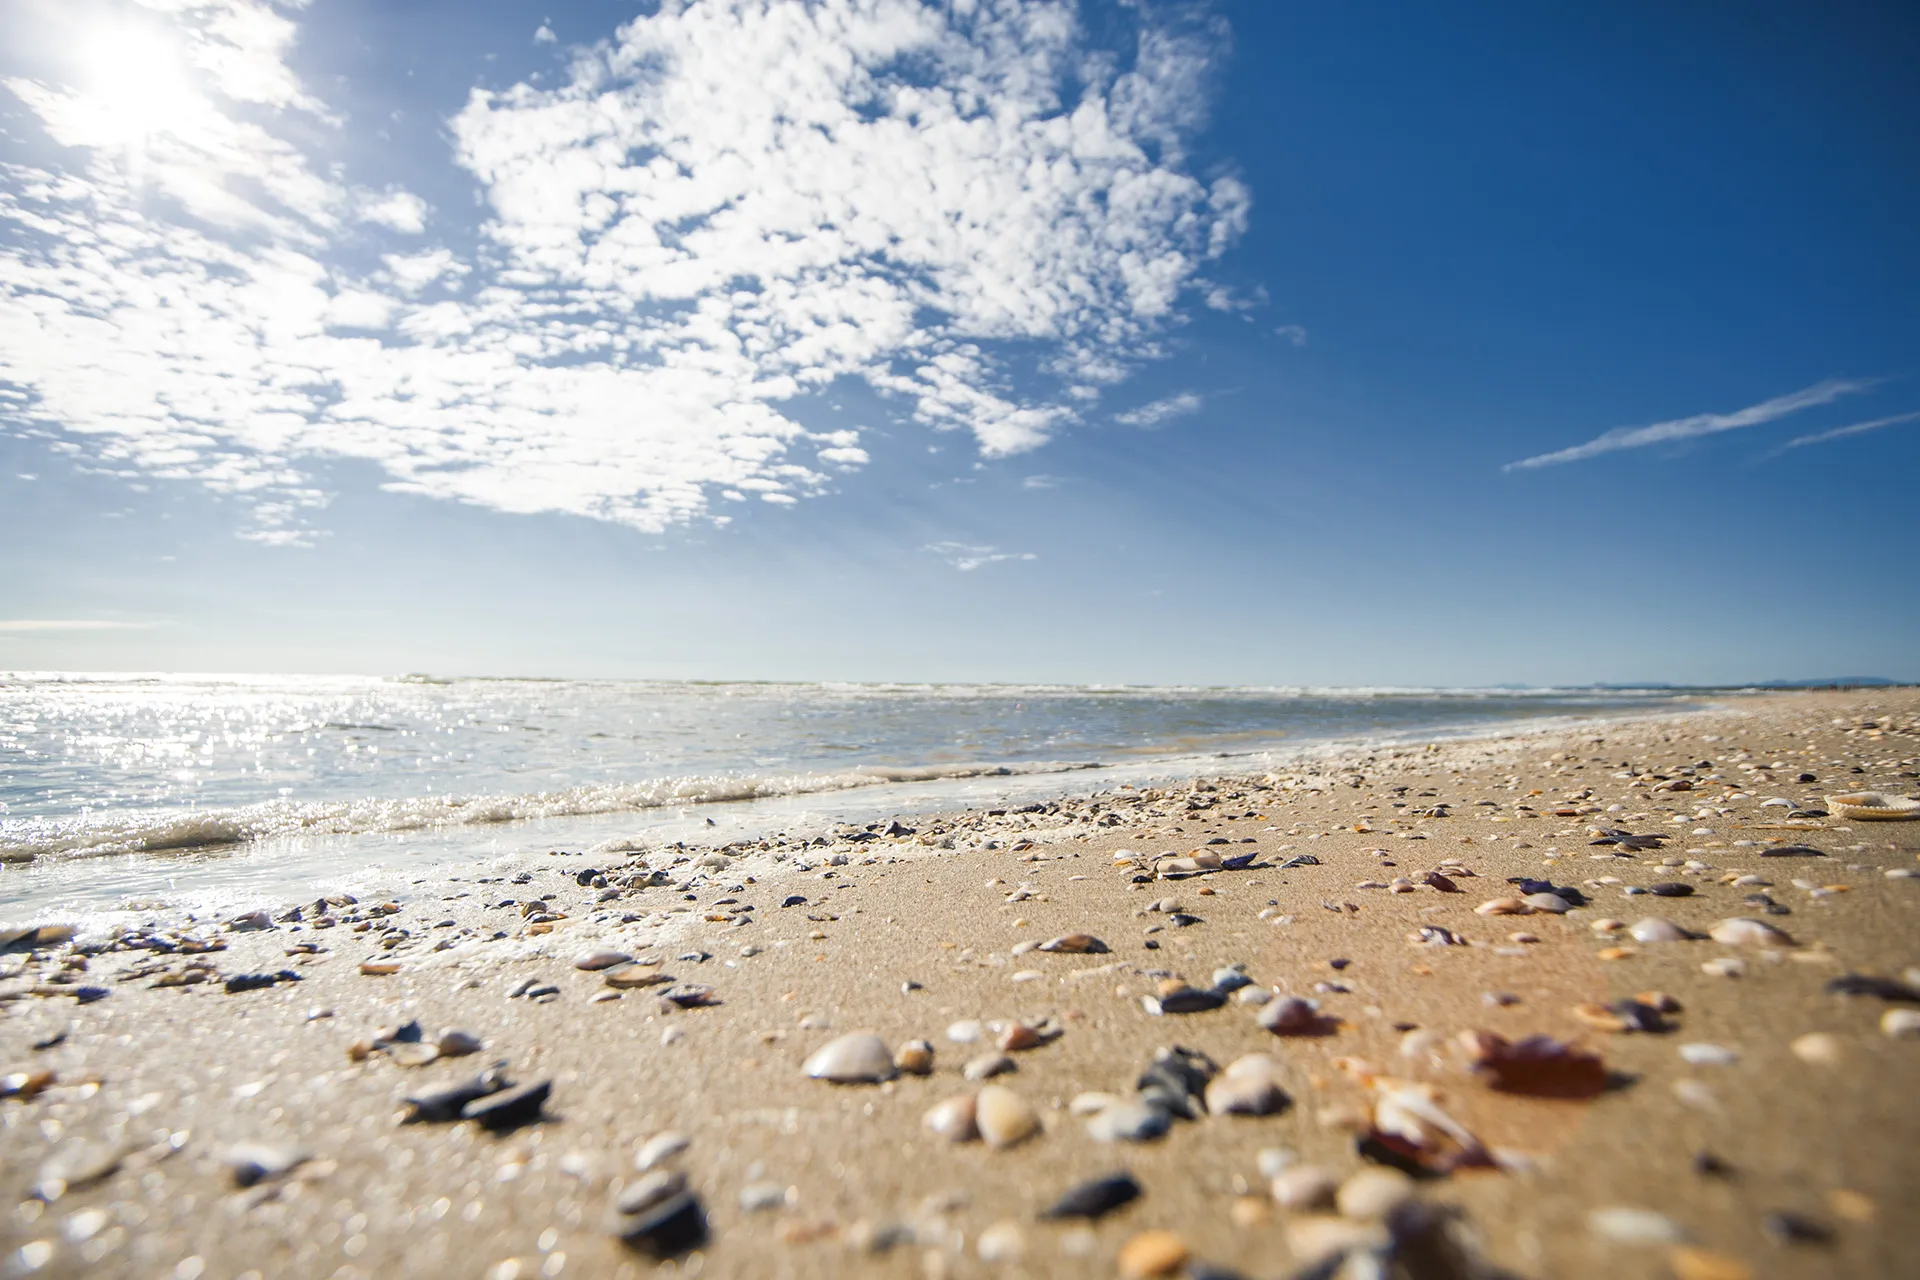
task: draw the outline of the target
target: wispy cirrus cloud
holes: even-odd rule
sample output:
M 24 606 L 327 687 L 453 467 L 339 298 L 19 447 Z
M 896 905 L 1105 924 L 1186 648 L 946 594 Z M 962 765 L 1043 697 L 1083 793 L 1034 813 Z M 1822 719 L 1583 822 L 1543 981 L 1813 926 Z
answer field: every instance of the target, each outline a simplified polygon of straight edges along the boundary
M 303 87 L 286 62 L 301 22 L 328 17 L 293 0 L 145 0 L 154 27 L 133 61 L 145 99 L 84 75 L 71 84 L 15 75 L 3 81 L 63 152 L 0 167 L 0 418 L 73 440 L 108 469 L 194 481 L 250 501 L 261 542 L 288 543 L 327 500 L 308 472 L 328 457 L 372 461 L 391 489 L 518 513 L 563 512 L 655 530 L 714 515 L 716 499 L 791 505 L 868 460 L 856 422 L 817 429 L 798 406 L 840 379 L 864 380 L 934 430 L 967 432 L 989 458 L 1035 449 L 1161 349 L 1160 336 L 1246 226 L 1249 192 L 1231 175 L 1203 181 L 1187 169 L 1183 143 L 1203 122 L 1223 29 L 1136 8 L 1122 38 L 1090 36 L 1072 0 L 809 0 L 672 0 L 569 54 L 561 84 L 476 92 L 450 115 L 454 163 L 486 207 L 477 254 L 455 252 L 427 201 L 397 186 L 366 190 L 345 179 L 357 147 L 377 145 Z
M 1809 387 L 1728 413 L 1708 413 L 1636 427 L 1615 428 L 1583 444 L 1505 464 L 1504 471 L 1532 469 L 1578 461 L 1617 451 L 1679 441 L 1768 423 L 1804 409 L 1827 404 L 1845 396 L 1870 390 L 1881 382 L 1877 379 L 1828 379 Z
M 1001 552 L 995 546 L 966 544 L 953 541 L 947 541 L 927 545 L 922 549 L 938 556 L 960 571 L 969 572 L 988 564 L 1006 561 L 1035 561 L 1039 556 L 1030 552 Z
M 1920 420 L 1920 411 L 1893 415 L 1843 426 L 1794 438 L 1769 453 L 1768 458 L 1776 457 L 1790 450 L 1881 430 L 1887 427 Z
M 1204 406 L 1204 396 L 1188 390 L 1144 405 L 1131 410 L 1114 415 L 1114 420 L 1123 425 L 1144 428 L 1155 428 L 1175 418 L 1198 413 Z

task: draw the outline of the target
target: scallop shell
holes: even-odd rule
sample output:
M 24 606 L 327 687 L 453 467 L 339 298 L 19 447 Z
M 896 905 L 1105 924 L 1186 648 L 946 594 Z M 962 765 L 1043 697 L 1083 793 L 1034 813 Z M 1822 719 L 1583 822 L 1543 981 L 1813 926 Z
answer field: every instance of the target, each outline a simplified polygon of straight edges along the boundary
M 897 1073 L 892 1054 L 883 1040 L 869 1033 L 852 1033 L 833 1040 L 810 1056 L 804 1065 L 804 1071 L 810 1077 L 838 1083 L 875 1083 L 893 1079 Z
M 1920 819 L 1920 800 L 1874 792 L 1862 792 L 1826 796 L 1826 803 L 1833 816 L 1847 820 L 1890 821 Z

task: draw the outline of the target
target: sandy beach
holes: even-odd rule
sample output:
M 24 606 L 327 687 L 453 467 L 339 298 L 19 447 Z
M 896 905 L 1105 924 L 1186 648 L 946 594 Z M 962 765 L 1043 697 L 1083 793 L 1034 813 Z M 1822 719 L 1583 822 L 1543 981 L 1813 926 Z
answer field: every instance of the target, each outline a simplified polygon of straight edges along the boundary
M 1905 1201 L 1920 1180 L 1920 1127 L 1909 1098 L 1920 1062 L 1919 823 L 1836 816 L 1826 796 L 1920 791 L 1920 692 L 1768 694 L 1703 714 L 1378 753 L 1285 772 L 1083 797 L 1021 812 L 910 814 L 872 828 L 730 847 L 551 852 L 485 881 L 422 883 L 396 901 L 291 901 L 238 920 L 156 918 L 113 937 L 27 935 L 0 957 L 0 1275 L 161 1277 L 552 1276 L 1346 1276 L 1882 1277 L 1909 1271 L 1920 1235 Z M 546 1098 L 474 1091 L 480 1119 L 401 1119 L 497 1064 L 511 1086 L 551 1085 Z M 951 1139 L 922 1120 L 938 1104 L 985 1091 L 977 1122 L 1007 1143 Z M 1070 1189 L 1124 1170 L 1138 1190 L 1082 1195 L 1099 1216 L 1042 1217 Z M 883 1043 L 845 1042 L 832 1060 L 870 1083 L 809 1078 L 803 1064 L 831 1042 L 863 1032 Z M 943 1112 L 950 1135 L 971 1129 L 963 1102 Z M 1148 1070 L 1175 1045 L 1187 1070 Z

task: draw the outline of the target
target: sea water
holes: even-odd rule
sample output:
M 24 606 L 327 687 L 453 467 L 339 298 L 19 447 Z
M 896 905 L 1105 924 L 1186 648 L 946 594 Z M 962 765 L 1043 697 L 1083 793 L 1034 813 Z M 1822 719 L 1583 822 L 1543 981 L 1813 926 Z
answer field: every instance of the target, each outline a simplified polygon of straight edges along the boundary
M 66 911 L 275 901 L 384 876 L 419 878 L 536 849 L 655 844 L 825 830 L 834 823 L 1282 766 L 1337 747 L 1431 740 L 1555 720 L 1692 708 L 1698 696 L 1672 690 L 1556 689 L 1502 690 L 1203 688 L 727 683 L 489 679 L 0 673 L 0 922 Z

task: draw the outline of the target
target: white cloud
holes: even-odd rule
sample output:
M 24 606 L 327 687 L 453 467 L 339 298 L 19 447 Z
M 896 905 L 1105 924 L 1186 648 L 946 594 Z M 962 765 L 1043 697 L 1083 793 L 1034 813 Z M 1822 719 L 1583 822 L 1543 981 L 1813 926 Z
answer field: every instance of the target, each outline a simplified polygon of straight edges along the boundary
M 1275 331 L 1276 335 L 1286 338 L 1294 347 L 1302 347 L 1306 345 L 1308 340 L 1308 332 L 1305 327 L 1297 324 L 1288 324 L 1277 327 Z
M 424 232 L 429 207 L 423 199 L 402 189 L 395 188 L 382 192 L 361 192 L 361 201 L 356 213 L 358 220 L 388 227 L 397 231 L 416 235 Z
M 1907 412 L 1835 428 L 1795 438 L 1782 445 L 1769 456 L 1776 456 L 1789 450 L 1839 439 L 1864 434 L 1891 426 L 1920 420 L 1920 412 Z
M 1036 554 L 1028 552 L 1015 553 L 998 551 L 995 546 L 981 546 L 948 541 L 926 545 L 922 549 L 940 557 L 961 572 L 970 572 L 987 564 L 1006 561 L 1033 561 L 1039 559 Z
M 158 118 L 142 120 L 93 87 L 6 80 L 51 138 L 80 152 L 71 167 L 0 169 L 0 386 L 8 414 L 68 433 L 103 463 L 245 495 L 260 508 L 251 538 L 289 543 L 324 500 L 303 474 L 312 459 L 371 460 L 395 490 L 515 512 L 566 512 L 654 529 L 711 515 L 713 498 L 751 492 L 780 505 L 825 489 L 827 472 L 868 462 L 857 432 L 810 432 L 792 405 L 847 377 L 907 400 L 926 426 L 968 432 L 988 457 L 1037 448 L 1159 348 L 1201 268 L 1245 231 L 1249 193 L 1231 176 L 1204 183 L 1185 170 L 1181 142 L 1201 123 L 1220 31 L 1143 24 L 1133 47 L 1095 48 L 1069 0 L 988 0 L 939 6 L 908 0 L 684 0 L 635 19 L 576 59 L 564 86 L 476 93 L 452 119 L 456 161 L 477 183 L 490 215 L 473 262 L 444 247 L 388 252 L 365 274 L 363 236 L 424 233 L 429 207 L 409 191 L 352 188 L 318 147 L 332 136 L 352 155 L 351 124 L 304 91 L 285 63 L 294 23 L 265 0 L 160 0 L 186 70 Z
M 1615 451 L 1689 439 L 1730 430 L 1765 424 L 1806 408 L 1827 404 L 1845 395 L 1860 393 L 1878 385 L 1877 380 L 1829 379 L 1816 385 L 1728 413 L 1708 413 L 1637 427 L 1615 428 L 1581 445 L 1523 459 L 1506 465 L 1502 470 L 1531 469 L 1581 460 Z
M 1058 481 L 1054 477 L 1044 474 L 1035 474 L 1024 477 L 1021 482 L 1022 489 L 1037 491 L 1058 488 Z
M 534 33 L 533 38 L 536 43 L 556 43 L 558 38 L 551 26 L 543 22 Z
M 1114 415 L 1114 420 L 1123 425 L 1145 428 L 1157 427 L 1175 418 L 1196 413 L 1204 406 L 1204 399 L 1200 394 L 1188 391 L 1148 403 L 1135 409 Z

